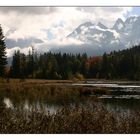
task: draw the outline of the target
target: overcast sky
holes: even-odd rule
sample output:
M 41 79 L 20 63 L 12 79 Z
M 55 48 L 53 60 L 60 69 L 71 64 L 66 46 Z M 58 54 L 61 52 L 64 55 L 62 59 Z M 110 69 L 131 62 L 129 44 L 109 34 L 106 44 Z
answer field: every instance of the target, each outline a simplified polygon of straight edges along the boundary
M 122 18 L 124 21 L 128 16 L 135 15 L 139 15 L 140 11 L 140 7 L 0 7 L 0 23 L 3 28 L 6 39 L 11 39 L 16 41 L 19 39 L 23 39 L 25 40 L 31 38 L 36 38 L 42 40 L 43 43 L 53 44 L 62 42 L 65 43 L 69 43 L 73 40 L 67 41 L 65 41 L 65 37 L 69 34 L 78 26 L 83 23 L 87 21 L 91 21 L 91 22 L 96 24 L 100 21 L 101 22 L 105 25 L 109 27 L 112 27 L 114 23 L 117 18 Z M 26 51 L 29 46 L 27 46 L 27 48 L 22 48 Z M 15 46 L 15 48 L 19 48 L 22 46 Z M 8 54 L 11 50 L 12 52 L 11 47 L 8 51 Z

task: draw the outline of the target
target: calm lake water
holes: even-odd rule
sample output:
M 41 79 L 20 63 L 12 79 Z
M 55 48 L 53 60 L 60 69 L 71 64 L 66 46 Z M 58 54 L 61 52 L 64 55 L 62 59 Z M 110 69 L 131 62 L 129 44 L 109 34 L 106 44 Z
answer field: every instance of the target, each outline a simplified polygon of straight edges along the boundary
M 116 112 L 116 111 L 121 112 L 132 110 L 139 110 L 140 108 L 140 83 L 138 82 L 120 82 L 114 83 L 108 82 L 110 83 L 99 81 L 88 81 L 85 83 L 76 83 L 70 84 L 70 86 L 91 87 L 98 87 L 105 88 L 111 92 L 111 94 L 101 95 L 98 96 L 99 101 L 104 104 L 104 105 L 108 110 Z M 63 106 L 55 104 L 48 104 L 46 100 L 46 102 L 37 101 L 30 103 L 28 99 L 24 101 L 20 104 L 18 104 L 18 106 L 15 105 L 10 97 L 5 97 L 3 100 L 4 103 L 7 108 L 17 109 L 27 111 L 31 111 L 35 109 L 39 110 L 43 110 L 52 114 L 56 112 L 57 110 L 62 108 Z M 69 106 L 74 107 L 76 103 L 72 102 L 74 103 L 69 104 Z M 85 103 L 88 102 L 89 102 L 90 105 L 91 99 L 90 101 L 87 101 L 87 98 L 85 98 Z M 84 104 L 82 103 L 78 103 L 83 106 Z
M 108 82 L 108 83 L 101 81 L 87 81 L 86 83 L 80 84 L 74 83 L 73 86 L 78 86 L 93 87 L 106 88 L 109 92 L 110 90 L 111 94 L 101 95 L 97 97 L 100 99 L 101 99 L 101 101 L 107 108 L 108 109 L 112 111 L 120 111 L 124 112 L 124 111 L 128 112 L 130 110 L 139 110 L 140 108 L 140 82 L 122 82 L 120 81 L 112 83 L 113 82 Z

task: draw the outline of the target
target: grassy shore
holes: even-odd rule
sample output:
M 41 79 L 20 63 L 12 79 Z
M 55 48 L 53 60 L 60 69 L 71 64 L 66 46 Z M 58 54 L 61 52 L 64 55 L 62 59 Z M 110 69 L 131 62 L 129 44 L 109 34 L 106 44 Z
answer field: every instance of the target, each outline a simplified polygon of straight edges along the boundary
M 23 80 L 15 79 L 10 81 L 4 80 L 0 80 L 0 133 L 46 133 L 44 134 L 53 133 L 51 134 L 60 133 L 66 133 L 70 134 L 75 133 L 106 133 L 140 133 L 140 112 L 137 110 L 132 110 L 128 112 L 113 112 L 107 109 L 102 102 L 100 102 L 96 96 L 91 96 L 89 95 L 106 94 L 110 92 L 106 89 L 102 88 L 76 87 L 70 86 L 71 81 L 61 81 L 35 80 Z M 62 107 L 58 108 L 55 113 L 51 113 L 43 108 L 39 109 L 34 106 L 31 111 L 26 111 L 22 108 L 18 107 L 24 104 L 27 99 L 31 105 L 37 102 L 50 104 L 51 105 L 57 105 Z M 3 101 L 5 97 L 12 101 L 12 107 L 7 108 Z
M 58 110 L 55 114 L 51 114 L 48 112 L 47 114 L 43 112 L 38 112 L 37 110 L 33 111 L 30 113 L 26 114 L 26 117 L 23 117 L 23 112 L 18 111 L 14 111 L 10 109 L 0 109 L 0 133 L 27 133 L 32 134 L 30 133 L 53 134 L 63 134 L 61 133 L 69 134 L 73 134 L 78 133 L 83 134 L 100 134 L 105 133 L 103 134 L 114 133 L 125 133 L 123 134 L 132 133 L 140 133 L 140 112 L 130 112 L 129 115 L 125 113 L 123 114 L 115 114 L 106 110 L 101 104 L 92 104 L 92 107 L 91 104 L 89 109 L 87 105 L 86 109 L 79 106 L 72 108 L 68 107 L 64 107 L 60 110 Z

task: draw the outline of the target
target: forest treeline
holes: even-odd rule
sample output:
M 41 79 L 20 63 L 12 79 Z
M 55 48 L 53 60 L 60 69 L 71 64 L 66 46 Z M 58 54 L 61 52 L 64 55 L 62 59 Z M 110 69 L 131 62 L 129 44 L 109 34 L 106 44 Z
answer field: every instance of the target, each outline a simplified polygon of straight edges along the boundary
M 140 45 L 139 45 L 132 47 L 132 48 L 121 51 L 115 52 L 115 51 L 108 54 L 105 53 L 103 56 L 93 57 L 88 57 L 86 53 L 81 55 L 82 54 L 75 54 L 77 55 L 62 53 L 64 54 L 58 53 L 52 53 L 50 52 L 38 55 L 38 54 L 33 51 L 29 51 L 29 54 L 27 55 L 19 52 L 21 51 L 16 51 L 13 56 L 13 60 L 9 71 L 9 76 L 13 78 L 28 78 L 55 79 L 77 79 L 81 80 L 85 78 L 95 78 L 116 79 L 125 79 L 136 80 L 140 80 Z
M 17 78 L 26 79 L 24 78 L 57 79 L 76 79 L 81 80 L 85 78 L 94 78 L 117 79 L 121 79 L 140 80 L 140 45 L 133 46 L 133 47 L 128 49 L 116 52 L 115 51 L 108 54 L 105 53 L 103 56 L 92 57 L 88 57 L 86 53 L 84 54 L 75 54 L 77 55 L 62 53 L 64 54 L 58 53 L 52 53 L 50 52 L 42 54 L 37 54 L 39 53 L 35 52 L 33 48 L 29 52 L 27 56 L 19 51 L 15 51 L 10 68 L 7 65 L 6 47 L 5 40 L 1 26 L 0 27 L 0 77 Z

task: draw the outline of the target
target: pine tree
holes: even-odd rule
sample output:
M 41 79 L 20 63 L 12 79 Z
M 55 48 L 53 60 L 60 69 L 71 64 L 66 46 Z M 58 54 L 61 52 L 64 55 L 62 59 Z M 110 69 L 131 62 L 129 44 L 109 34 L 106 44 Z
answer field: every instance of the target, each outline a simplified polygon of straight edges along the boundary
M 7 63 L 6 51 L 6 47 L 3 33 L 1 26 L 0 27 L 0 77 L 3 77 L 5 73 L 5 66 Z
M 20 51 L 18 50 L 17 52 L 16 50 L 13 56 L 13 59 L 11 69 L 10 67 L 11 75 L 14 79 L 15 78 L 19 78 L 20 76 Z

